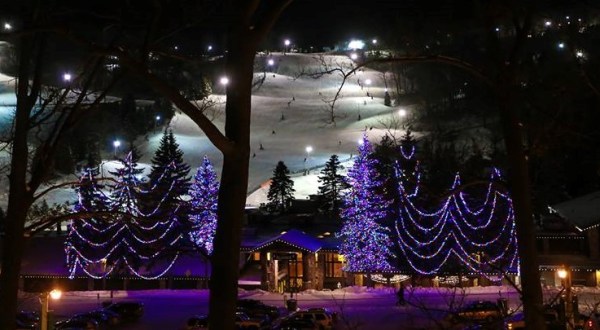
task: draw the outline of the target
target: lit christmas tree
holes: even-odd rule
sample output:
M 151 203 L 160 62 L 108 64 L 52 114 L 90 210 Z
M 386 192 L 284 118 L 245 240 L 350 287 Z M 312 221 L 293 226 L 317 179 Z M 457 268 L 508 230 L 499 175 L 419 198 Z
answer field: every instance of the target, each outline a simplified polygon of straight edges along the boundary
M 165 212 L 171 211 L 181 204 L 181 196 L 186 195 L 189 188 L 189 176 L 190 168 L 183 160 L 183 153 L 180 149 L 171 130 L 165 130 L 158 147 L 152 160 L 152 166 L 150 174 L 148 175 L 151 201 L 162 201 L 161 213 L 157 216 L 165 216 Z
M 192 224 L 192 228 L 190 232 L 190 238 L 197 247 L 203 250 L 208 254 L 212 254 L 213 244 L 213 239 L 215 234 L 217 222 L 217 206 L 219 186 L 216 174 L 208 158 L 205 156 L 201 165 L 198 169 L 188 193 L 190 197 L 189 219 Z
M 343 226 L 337 236 L 341 238 L 340 254 L 344 255 L 347 261 L 345 270 L 349 272 L 361 272 L 370 273 L 392 270 L 389 261 L 394 255 L 390 250 L 391 242 L 389 235 L 389 228 L 381 226 L 379 222 L 385 218 L 388 204 L 382 197 L 381 193 L 382 181 L 376 169 L 377 161 L 372 156 L 372 148 L 365 135 L 359 148 L 359 153 L 353 165 L 348 174 L 349 191 L 343 197 L 344 203 L 342 209 Z
M 66 262 L 69 269 L 73 272 L 79 264 L 83 268 L 87 268 L 92 264 L 94 260 L 99 260 L 107 253 L 101 248 L 95 248 L 94 246 L 109 239 L 114 236 L 118 229 L 111 225 L 110 217 L 98 215 L 91 216 L 92 214 L 107 211 L 110 203 L 109 198 L 101 191 L 104 187 L 97 182 L 96 176 L 99 171 L 95 168 L 85 168 L 82 172 L 78 184 L 75 188 L 78 196 L 78 199 L 73 208 L 73 213 L 79 213 L 85 216 L 71 220 L 69 226 L 69 231 L 65 242 Z M 79 249 L 87 254 L 83 256 L 78 253 Z
M 422 275 L 430 275 L 476 273 L 496 281 L 505 272 L 513 272 L 517 270 L 518 264 L 517 245 L 514 215 L 511 198 L 503 187 L 499 171 L 493 168 L 488 184 L 470 184 L 467 188 L 461 185 L 458 173 L 446 196 L 436 205 L 432 206 L 431 198 L 422 198 L 418 189 L 406 189 L 405 181 L 400 180 L 399 191 L 402 200 L 395 226 L 402 259 L 412 271 Z
M 111 173 L 117 183 L 111 186 L 111 193 L 107 202 L 106 210 L 110 216 L 103 214 L 101 226 L 95 225 L 93 221 L 88 221 L 89 215 L 81 219 L 81 225 L 73 223 L 66 245 L 67 262 L 70 270 L 70 277 L 74 276 L 78 266 L 87 274 L 94 278 L 102 278 L 108 276 L 114 270 L 131 273 L 139 277 L 149 279 L 162 276 L 172 267 L 179 254 L 177 246 L 182 241 L 176 218 L 167 218 L 161 221 L 152 220 L 154 214 L 141 211 L 139 201 L 149 192 L 142 189 L 143 183 L 139 177 L 143 170 L 139 168 L 137 162 L 138 158 L 134 149 L 124 160 L 120 160 L 121 166 Z M 82 201 L 78 205 L 86 205 L 91 202 L 85 200 L 90 194 L 79 193 L 79 197 Z M 101 191 L 97 187 L 93 187 L 97 194 Z

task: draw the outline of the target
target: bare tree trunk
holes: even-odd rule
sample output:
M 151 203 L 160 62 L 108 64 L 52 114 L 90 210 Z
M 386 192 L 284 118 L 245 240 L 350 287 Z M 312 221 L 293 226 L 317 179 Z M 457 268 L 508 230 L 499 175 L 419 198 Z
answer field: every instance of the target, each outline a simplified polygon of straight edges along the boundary
M 540 282 L 539 266 L 537 258 L 537 251 L 535 243 L 535 228 L 533 218 L 533 210 L 531 198 L 531 186 L 526 157 L 523 146 L 522 130 L 509 88 L 500 89 L 499 99 L 500 114 L 507 153 L 509 185 L 515 214 L 518 244 L 518 251 L 520 259 L 520 269 L 522 292 L 522 299 L 527 327 L 529 329 L 546 329 L 543 317 L 542 294 Z
M 28 95 L 30 88 L 28 76 L 31 69 L 30 60 L 34 55 L 34 37 L 23 37 L 20 54 L 19 79 L 17 85 L 17 106 L 15 115 L 9 181 L 9 192 L 6 219 L 6 232 L 2 242 L 2 271 L 0 277 L 0 301 L 3 305 L 0 309 L 0 329 L 15 329 L 16 325 L 15 316 L 17 312 L 18 290 L 18 283 L 24 246 L 24 226 L 27 212 L 33 200 L 33 193 L 27 183 L 28 153 L 29 153 L 27 137 L 30 123 L 30 111 L 38 94 Z
M 223 163 L 218 202 L 218 221 L 216 233 L 214 240 L 214 251 L 212 257 L 212 269 L 210 285 L 209 312 L 211 329 L 235 329 L 234 317 L 223 317 L 235 315 L 237 295 L 237 285 L 238 281 L 242 223 L 246 198 L 248 181 L 251 102 L 251 89 L 253 74 L 253 67 L 256 45 L 253 36 L 241 27 L 232 32 L 228 41 L 228 54 L 226 70 L 230 83 L 227 87 L 227 94 L 225 134 L 228 139 L 233 145 L 233 149 L 223 152 Z

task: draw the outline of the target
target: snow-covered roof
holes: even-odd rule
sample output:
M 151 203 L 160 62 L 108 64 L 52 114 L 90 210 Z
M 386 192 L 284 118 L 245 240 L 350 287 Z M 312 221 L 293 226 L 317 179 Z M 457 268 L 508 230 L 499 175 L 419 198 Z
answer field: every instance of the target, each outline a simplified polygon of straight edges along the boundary
M 256 251 L 273 244 L 278 243 L 282 243 L 304 251 L 315 253 L 322 249 L 324 247 L 324 243 L 320 240 L 316 238 L 301 231 L 295 229 L 291 229 L 256 246 L 252 251 Z
M 580 228 L 584 230 L 596 225 L 600 224 L 600 190 L 592 193 L 567 201 L 552 206 L 552 208 L 558 212 L 562 216 Z

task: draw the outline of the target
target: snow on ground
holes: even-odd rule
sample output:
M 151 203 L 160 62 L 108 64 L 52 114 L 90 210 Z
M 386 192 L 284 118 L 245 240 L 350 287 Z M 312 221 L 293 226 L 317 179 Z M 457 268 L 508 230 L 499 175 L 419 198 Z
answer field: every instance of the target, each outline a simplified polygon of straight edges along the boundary
M 398 118 L 398 107 L 387 107 L 383 105 L 384 86 L 380 72 L 367 69 L 353 76 L 346 82 L 336 107 L 336 124 L 330 123 L 326 100 L 332 99 L 341 81 L 339 74 L 326 75 L 318 79 L 307 77 L 297 77 L 300 71 L 316 71 L 320 68 L 319 61 L 314 55 L 273 53 L 269 55 L 277 61 L 272 72 L 267 72 L 262 86 L 253 93 L 252 102 L 250 163 L 247 205 L 256 206 L 266 201 L 268 181 L 277 162 L 283 160 L 293 174 L 297 198 L 305 198 L 309 195 L 317 193 L 318 185 L 317 179 L 320 169 L 332 154 L 337 154 L 346 166 L 350 166 L 351 155 L 356 155 L 358 141 L 366 131 L 371 141 L 378 141 L 387 130 L 389 123 Z M 195 170 L 204 155 L 208 156 L 219 174 L 222 161 L 220 152 L 214 147 L 198 127 L 184 114 L 177 112 L 171 123 L 176 139 L 185 155 L 184 160 Z M 141 165 L 147 167 L 161 139 L 162 131 L 158 129 L 148 135 L 148 139 L 141 138 L 136 142 L 142 154 Z M 224 121 L 223 111 L 225 98 L 221 87 L 215 85 L 215 92 L 222 93 L 211 96 L 219 103 L 210 113 L 216 126 L 222 130 Z M 10 107 L 3 107 L 2 100 L 11 105 L 14 95 L 7 84 L 12 78 L 0 75 L 0 118 Z M 67 189 L 48 195 L 49 202 L 73 201 L 73 190 Z M 324 59 L 329 63 L 349 65 L 351 61 L 345 56 L 324 55 Z M 107 159 L 104 164 L 106 170 L 115 163 Z M 306 153 L 306 146 L 312 146 L 312 152 Z M 304 169 L 311 169 L 309 175 L 303 175 Z M 262 77 L 264 72 L 257 72 L 255 77 Z M 107 152 L 104 156 L 112 158 L 112 152 Z M 366 79 L 371 79 L 371 84 L 367 87 Z M 265 57 L 257 57 L 257 61 L 263 61 Z M 6 202 L 5 198 L 0 203 L 4 207 Z M 75 176 L 70 176 L 65 180 L 72 180 Z

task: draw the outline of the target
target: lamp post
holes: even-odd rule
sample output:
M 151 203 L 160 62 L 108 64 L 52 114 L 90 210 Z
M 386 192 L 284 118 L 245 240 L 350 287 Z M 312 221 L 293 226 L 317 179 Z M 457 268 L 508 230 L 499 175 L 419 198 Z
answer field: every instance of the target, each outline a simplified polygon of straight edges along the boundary
M 271 59 L 268 59 L 267 63 L 269 70 L 269 72 L 273 72 L 273 68 L 275 63 L 274 59 L 270 58 Z
M 367 86 L 367 94 L 369 94 L 369 88 L 372 82 L 371 79 L 367 79 L 366 78 L 365 83 Z
M 289 46 L 290 46 L 291 42 L 289 39 L 285 39 L 284 44 L 285 48 L 284 46 L 284 55 L 287 51 Z
M 118 149 L 120 147 L 121 143 L 119 140 L 115 140 L 113 143 L 114 151 L 114 156 L 116 159 L 117 155 Z
M 55 289 L 51 290 L 53 291 L 48 292 L 44 292 L 40 295 L 41 311 L 40 319 L 41 325 L 41 330 L 48 330 L 48 320 L 49 302 L 49 298 L 56 300 L 60 299 L 62 295 L 62 291 Z
M 306 156 L 304 164 L 305 164 L 305 172 L 307 172 L 307 164 L 309 160 L 310 154 L 313 150 L 312 146 L 308 146 L 305 148 L 306 154 Z M 309 166 L 308 168 L 310 168 Z
M 574 321 L 572 289 L 571 276 L 571 272 L 569 267 L 564 266 L 557 270 L 557 275 L 561 280 L 561 284 L 565 292 L 564 306 L 566 327 L 567 330 L 574 330 Z

